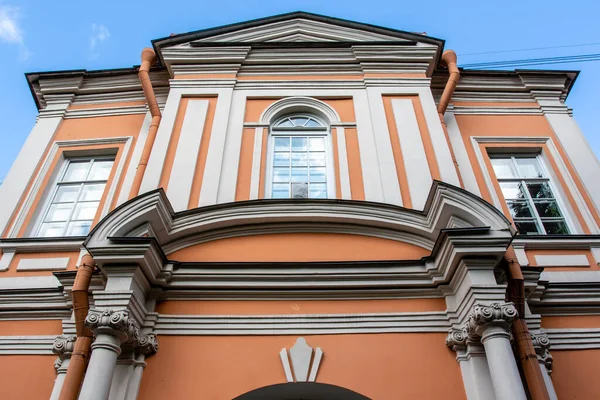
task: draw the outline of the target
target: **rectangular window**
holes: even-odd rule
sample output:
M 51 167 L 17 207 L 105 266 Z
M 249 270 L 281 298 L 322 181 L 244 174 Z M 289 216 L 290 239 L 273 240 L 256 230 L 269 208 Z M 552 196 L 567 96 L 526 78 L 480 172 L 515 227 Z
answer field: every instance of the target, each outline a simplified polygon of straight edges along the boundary
M 568 234 L 569 232 L 565 219 L 561 211 L 550 181 L 543 168 L 538 156 L 525 155 L 511 156 L 498 156 L 492 155 L 491 162 L 496 176 L 516 227 L 521 234 Z
M 88 234 L 95 216 L 115 159 L 103 157 L 96 158 L 75 158 L 65 160 L 50 196 L 50 200 L 43 213 L 40 223 L 34 231 L 34 236 L 41 237 L 84 236 Z

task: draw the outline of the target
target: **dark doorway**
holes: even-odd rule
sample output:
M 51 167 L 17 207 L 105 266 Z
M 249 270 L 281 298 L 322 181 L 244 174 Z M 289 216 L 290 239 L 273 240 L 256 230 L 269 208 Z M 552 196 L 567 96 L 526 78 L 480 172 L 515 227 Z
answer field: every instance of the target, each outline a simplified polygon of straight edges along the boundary
M 367 397 L 345 388 L 327 384 L 307 382 L 301 383 L 287 383 L 272 385 L 253 390 L 237 397 L 232 400 L 372 400 Z

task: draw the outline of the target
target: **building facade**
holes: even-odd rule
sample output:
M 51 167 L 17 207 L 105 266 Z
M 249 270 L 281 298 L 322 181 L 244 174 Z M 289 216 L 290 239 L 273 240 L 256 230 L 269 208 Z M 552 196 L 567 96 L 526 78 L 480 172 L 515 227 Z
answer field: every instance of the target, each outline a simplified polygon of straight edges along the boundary
M 458 70 L 454 52 L 444 50 L 443 39 L 305 13 L 293 13 L 156 39 L 142 54 L 140 67 L 98 71 L 77 70 L 26 74 L 40 115 L 0 190 L 0 358 L 2 399 L 459 399 L 593 399 L 600 391 L 595 374 L 600 365 L 600 166 L 565 102 L 578 72 L 539 70 L 493 71 Z

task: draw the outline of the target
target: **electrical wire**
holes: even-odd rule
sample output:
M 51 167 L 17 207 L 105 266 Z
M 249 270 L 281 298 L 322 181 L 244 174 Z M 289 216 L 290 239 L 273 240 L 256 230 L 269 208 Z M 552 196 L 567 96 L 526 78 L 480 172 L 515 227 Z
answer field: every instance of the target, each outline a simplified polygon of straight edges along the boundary
M 544 47 L 530 48 L 519 49 L 509 50 L 491 51 L 471 53 L 467 53 L 461 54 L 461 57 L 477 55 L 495 54 L 504 53 L 520 52 L 527 51 L 544 50 L 562 48 L 584 47 L 589 46 L 593 46 L 600 45 L 600 42 L 595 42 L 593 43 L 574 44 L 568 45 L 564 45 Z
M 591 62 L 600 61 L 600 53 L 594 53 L 592 54 L 585 54 L 566 56 L 541 58 L 523 59 L 487 62 L 462 64 L 461 67 L 464 68 L 476 69 L 483 68 L 498 68 L 517 67 L 541 65 L 547 65 L 582 62 Z

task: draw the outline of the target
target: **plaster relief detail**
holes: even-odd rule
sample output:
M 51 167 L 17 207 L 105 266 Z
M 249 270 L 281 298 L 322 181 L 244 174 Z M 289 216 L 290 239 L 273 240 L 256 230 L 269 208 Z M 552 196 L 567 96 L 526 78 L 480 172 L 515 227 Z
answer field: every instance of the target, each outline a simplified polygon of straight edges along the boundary
M 476 304 L 469 314 L 465 325 L 465 329 L 469 339 L 475 340 L 481 337 L 484 330 L 490 326 L 498 326 L 504 328 L 508 333 L 510 330 L 510 323 L 518 317 L 518 313 L 513 303 L 509 302 L 510 303 L 494 303 L 487 305 Z
M 314 382 L 316 378 L 324 352 L 318 346 L 313 352 L 313 348 L 309 346 L 304 338 L 300 336 L 292 347 L 288 350 L 284 348 L 280 351 L 280 356 L 286 377 L 288 382 Z
M 552 366 L 553 358 L 549 351 L 551 345 L 550 341 L 548 337 L 544 332 L 539 334 L 531 334 L 533 344 L 538 360 L 541 364 L 545 366 L 549 374 L 552 372 Z

